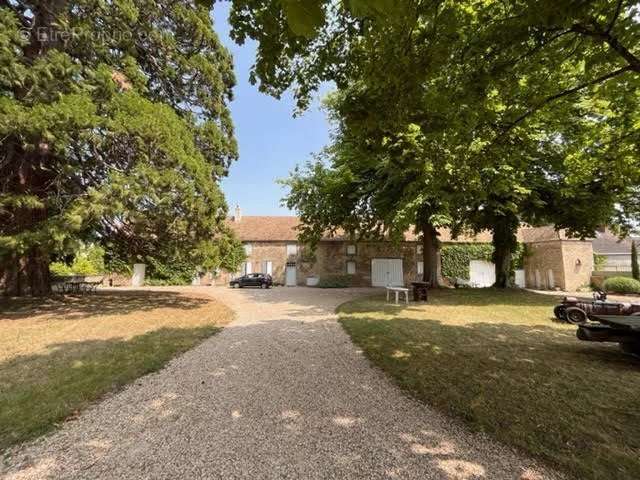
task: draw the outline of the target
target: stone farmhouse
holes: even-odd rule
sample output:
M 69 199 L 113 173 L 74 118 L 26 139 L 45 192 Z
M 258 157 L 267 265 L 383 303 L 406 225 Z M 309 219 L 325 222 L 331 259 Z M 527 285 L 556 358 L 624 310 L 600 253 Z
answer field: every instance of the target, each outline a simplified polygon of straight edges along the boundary
M 236 208 L 235 214 L 227 223 L 244 245 L 247 258 L 240 272 L 220 272 L 213 278 L 203 278 L 203 283 L 225 284 L 233 276 L 250 273 L 267 273 L 272 275 L 275 283 L 290 286 L 307 284 L 307 278 L 343 275 L 351 275 L 353 286 L 407 285 L 421 277 L 423 265 L 421 246 L 415 233 L 407 232 L 403 241 L 398 244 L 390 241 L 363 241 L 355 242 L 344 236 L 327 237 L 320 242 L 312 258 L 302 245 L 297 240 L 299 220 L 293 216 L 243 216 L 240 208 Z M 591 240 L 572 239 L 550 227 L 532 228 L 522 227 L 518 234 L 520 241 L 526 244 L 524 270 L 516 272 L 516 281 L 521 286 L 543 289 L 575 290 L 590 283 L 593 269 L 593 253 Z M 470 281 L 480 286 L 490 286 L 494 280 L 493 265 L 485 261 L 472 261 L 470 267 Z M 448 230 L 443 229 L 439 231 L 441 242 L 445 245 L 455 243 L 491 243 L 491 233 L 484 232 L 476 236 L 452 238 Z

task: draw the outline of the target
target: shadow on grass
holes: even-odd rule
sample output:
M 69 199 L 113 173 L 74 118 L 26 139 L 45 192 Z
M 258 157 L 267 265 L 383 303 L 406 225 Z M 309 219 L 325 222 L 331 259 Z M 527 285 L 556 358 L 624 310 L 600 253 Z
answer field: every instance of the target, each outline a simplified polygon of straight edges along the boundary
M 443 288 L 430 291 L 430 303 L 437 305 L 453 305 L 458 306 L 462 305 L 477 306 L 503 305 L 524 306 L 545 306 L 557 304 L 559 300 L 558 297 L 533 293 L 522 289 L 497 289 L 493 288 L 457 289 L 447 289 Z
M 136 311 L 148 311 L 162 308 L 195 309 L 207 304 L 210 300 L 198 298 L 183 293 L 166 290 L 158 291 L 134 291 L 130 290 L 114 291 L 99 291 L 95 293 L 75 296 L 69 295 L 65 296 L 59 295 L 43 298 L 20 298 L 0 299 L 0 319 L 21 319 L 39 315 L 48 315 L 67 318 L 75 318 L 102 315 L 124 315 Z
M 622 353 L 613 344 L 592 344 L 576 340 L 574 330 L 535 324 L 473 323 L 465 325 L 452 325 L 433 319 L 420 320 L 403 318 L 401 312 L 390 321 L 368 316 L 366 311 L 342 315 L 341 323 L 371 361 L 384 370 L 413 395 L 447 413 L 462 418 L 475 429 L 488 432 L 507 444 L 516 446 L 550 462 L 579 478 L 602 478 L 617 479 L 640 478 L 640 361 Z
M 172 358 L 194 346 L 205 338 L 218 332 L 221 328 L 213 326 L 180 329 L 164 328 L 125 340 L 99 340 L 65 343 L 52 345 L 47 353 L 42 354 L 19 356 L 0 364 L 0 450 L 14 444 L 33 438 L 50 430 L 58 423 L 81 410 L 103 395 L 119 388 L 141 376 L 160 369 Z

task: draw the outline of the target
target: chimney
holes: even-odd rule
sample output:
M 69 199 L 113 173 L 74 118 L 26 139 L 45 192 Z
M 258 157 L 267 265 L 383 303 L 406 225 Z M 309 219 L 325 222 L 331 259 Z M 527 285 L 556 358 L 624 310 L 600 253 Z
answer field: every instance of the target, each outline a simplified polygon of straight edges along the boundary
M 235 208 L 234 222 L 240 223 L 238 222 L 240 222 L 242 218 L 242 214 L 240 206 L 237 204 Z

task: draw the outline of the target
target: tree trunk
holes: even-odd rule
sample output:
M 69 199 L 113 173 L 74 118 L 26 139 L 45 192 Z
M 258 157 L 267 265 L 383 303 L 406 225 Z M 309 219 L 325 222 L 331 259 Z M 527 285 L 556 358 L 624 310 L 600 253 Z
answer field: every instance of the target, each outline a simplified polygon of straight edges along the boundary
M 519 223 L 517 218 L 509 217 L 498 218 L 493 229 L 493 238 L 492 242 L 494 247 L 493 257 L 492 259 L 495 266 L 495 274 L 496 280 L 494 286 L 497 288 L 512 288 L 514 285 L 513 280 L 512 261 L 517 245 L 517 231 Z
M 27 197 L 35 197 L 43 204 L 39 206 L 24 205 L 12 206 L 6 209 L 0 219 L 3 223 L 0 234 L 17 237 L 22 236 L 17 249 L 5 253 L 0 259 L 0 287 L 5 295 L 14 296 L 33 295 L 38 297 L 51 293 L 49 269 L 50 256 L 47 247 L 43 243 L 40 235 L 35 234 L 33 240 L 27 237 L 32 233 L 37 232 L 47 218 L 48 212 L 46 208 L 47 187 L 52 177 L 45 167 L 47 156 L 39 153 L 24 152 L 21 148 L 12 148 L 11 164 L 16 168 L 10 168 L 7 176 L 9 194 Z
M 437 237 L 438 234 L 436 229 L 432 224 L 427 221 L 422 224 L 420 228 L 422 233 L 423 261 L 423 281 L 431 283 L 432 288 L 441 285 L 439 264 L 440 257 L 439 253 L 440 243 Z
M 4 290 L 4 294 L 8 296 L 23 296 L 27 295 L 40 296 L 44 296 L 51 293 L 49 266 L 49 257 L 40 247 L 35 247 L 21 257 L 15 254 L 5 257 L 0 272 L 0 287 Z
M 3 194 L 14 195 L 39 200 L 41 205 L 23 205 L 19 203 L 0 212 L 0 235 L 19 238 L 18 245 L 13 251 L 5 252 L 0 257 L 0 288 L 5 295 L 17 296 L 28 295 L 42 296 L 51 293 L 49 267 L 50 258 L 45 236 L 35 234 L 32 238 L 28 238 L 32 232 L 36 233 L 46 220 L 49 213 L 46 206 L 54 176 L 51 167 L 51 147 L 47 141 L 34 142 L 37 148 L 34 150 L 24 149 L 22 140 L 15 138 L 4 138 L 2 144 L 4 165 L 0 165 L 0 173 Z M 25 57 L 35 62 L 46 53 L 59 45 L 61 36 L 54 34 L 58 17 L 68 4 L 68 0 L 51 0 L 47 2 L 38 2 L 31 9 L 33 20 L 29 42 L 23 49 Z M 19 86 L 13 91 L 15 98 L 23 99 L 30 91 L 24 87 Z

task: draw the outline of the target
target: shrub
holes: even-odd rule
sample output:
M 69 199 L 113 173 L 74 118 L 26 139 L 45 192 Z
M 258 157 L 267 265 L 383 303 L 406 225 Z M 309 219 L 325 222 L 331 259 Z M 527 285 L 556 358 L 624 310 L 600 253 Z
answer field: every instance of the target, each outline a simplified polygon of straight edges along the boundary
M 632 277 L 636 280 L 640 281 L 640 265 L 638 259 L 638 254 L 636 242 L 632 241 L 631 257 L 632 267 Z
M 352 286 L 353 279 L 353 275 L 332 275 L 334 276 L 321 277 L 319 282 L 317 286 L 319 288 L 347 288 Z
M 607 256 L 595 253 L 593 255 L 594 269 L 597 271 L 601 271 L 605 269 L 605 266 L 607 262 Z
M 104 257 L 105 253 L 103 248 L 93 244 L 86 245 L 82 244 L 74 254 L 73 262 L 69 265 L 63 262 L 51 262 L 49 269 L 53 276 L 60 277 L 75 275 L 97 275 L 105 272 Z
M 640 293 L 640 281 L 634 279 L 629 277 L 613 277 L 607 278 L 604 282 L 604 287 L 605 291 L 609 292 L 624 293 Z
M 72 268 L 68 265 L 62 262 L 52 262 L 49 267 L 50 273 L 55 277 L 63 277 L 70 276 L 74 274 Z
M 151 257 L 146 257 L 146 264 L 147 266 L 145 284 L 152 286 L 164 286 L 190 285 L 197 271 L 196 267 L 192 263 L 187 260 L 179 258 L 175 258 L 164 261 Z

